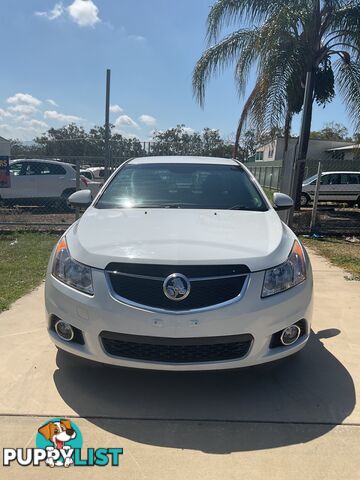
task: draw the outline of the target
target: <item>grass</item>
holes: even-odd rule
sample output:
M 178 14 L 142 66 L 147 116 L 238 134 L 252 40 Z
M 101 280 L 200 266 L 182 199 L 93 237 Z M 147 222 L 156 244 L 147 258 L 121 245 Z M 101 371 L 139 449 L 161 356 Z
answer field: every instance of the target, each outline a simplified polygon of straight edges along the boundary
M 53 247 L 59 236 L 54 234 L 38 233 L 20 233 L 12 232 L 10 233 L 0 233 L 0 312 L 7 309 L 13 302 L 39 285 L 44 278 L 49 257 Z
M 353 243 L 341 238 L 325 238 L 320 240 L 316 240 L 304 237 L 301 238 L 305 246 L 312 248 L 316 252 L 328 259 L 333 264 L 344 269 L 344 270 L 350 274 L 346 279 L 360 281 L 360 242 Z

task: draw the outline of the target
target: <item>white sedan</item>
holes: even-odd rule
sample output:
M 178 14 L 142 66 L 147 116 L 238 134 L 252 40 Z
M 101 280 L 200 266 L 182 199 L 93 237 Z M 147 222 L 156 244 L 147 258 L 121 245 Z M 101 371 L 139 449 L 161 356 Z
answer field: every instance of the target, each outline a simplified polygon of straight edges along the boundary
M 71 226 L 58 243 L 50 259 L 46 282 L 47 331 L 57 347 L 77 356 L 104 363 L 128 367 L 175 370 L 205 370 L 243 367 L 276 360 L 295 353 L 304 347 L 310 335 L 313 284 L 310 261 L 298 238 L 280 219 L 276 211 L 292 207 L 292 200 L 284 194 L 274 194 L 274 208 L 257 182 L 245 166 L 232 159 L 197 157 L 153 157 L 131 159 L 120 167 L 109 179 L 96 199 L 92 200 L 90 191 L 83 190 L 72 195 L 69 200 L 75 206 L 88 207 L 81 219 Z

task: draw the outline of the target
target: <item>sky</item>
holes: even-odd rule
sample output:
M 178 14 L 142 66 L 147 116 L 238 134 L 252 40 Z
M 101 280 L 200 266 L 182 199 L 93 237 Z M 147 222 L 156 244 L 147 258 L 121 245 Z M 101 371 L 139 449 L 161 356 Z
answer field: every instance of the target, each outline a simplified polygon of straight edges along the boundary
M 209 83 L 207 91 L 205 107 L 201 109 L 193 97 L 191 81 L 194 65 L 206 46 L 205 39 L 206 18 L 213 0 L 10 0 L 1 0 L 1 13 L 2 49 L 1 55 L 2 73 L 0 77 L 0 135 L 7 138 L 31 139 L 52 127 L 59 127 L 74 122 L 87 128 L 104 123 L 105 109 L 105 83 L 106 69 L 111 68 L 111 122 L 115 124 L 117 131 L 129 137 L 135 136 L 144 141 L 150 139 L 155 129 L 162 130 L 181 124 L 192 130 L 199 131 L 206 127 L 218 129 L 225 138 L 232 138 L 245 99 L 237 96 L 231 67 Z M 341 122 L 353 132 L 342 101 L 338 96 L 326 109 L 315 107 L 313 118 L 313 130 L 321 129 L 327 121 Z M 295 118 L 293 133 L 298 133 L 300 118 Z M 249 77 L 249 90 L 255 78 Z

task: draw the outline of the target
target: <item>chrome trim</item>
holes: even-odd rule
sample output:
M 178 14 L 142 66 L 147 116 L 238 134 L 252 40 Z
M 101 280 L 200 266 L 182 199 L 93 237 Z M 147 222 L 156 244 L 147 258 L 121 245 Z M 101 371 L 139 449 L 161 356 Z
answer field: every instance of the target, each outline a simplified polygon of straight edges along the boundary
M 105 270 L 106 273 L 134 278 L 140 278 L 150 280 L 162 281 L 163 282 L 168 277 L 159 277 L 149 276 L 137 274 L 133 274 L 116 271 Z M 231 278 L 247 276 L 248 274 L 244 273 L 246 274 L 225 275 L 221 276 L 199 277 L 186 277 L 190 282 L 205 281 Z
M 231 299 L 221 303 L 209 306 L 196 309 L 192 309 L 179 311 L 170 310 L 147 306 L 147 305 L 137 303 L 130 300 L 117 294 L 113 289 L 111 281 L 109 272 L 105 270 L 104 272 L 106 281 L 108 286 L 110 296 L 116 301 L 123 304 L 139 309 L 152 312 L 159 313 L 174 315 L 184 315 L 194 313 L 199 313 L 206 312 L 219 309 L 237 302 L 241 300 L 249 287 L 251 279 L 251 274 L 237 275 L 238 276 L 246 276 L 243 286 L 241 290 L 237 296 Z
M 294 344 L 299 338 L 301 334 L 301 330 L 299 326 L 294 324 L 289 327 L 285 328 L 282 333 L 280 339 L 281 343 L 285 346 L 290 346 Z M 284 335 L 287 329 L 292 327 L 296 327 L 297 331 L 297 335 L 296 338 L 289 343 L 286 343 L 284 340 Z
M 70 342 L 73 340 L 75 333 L 73 327 L 69 324 L 68 323 L 63 321 L 59 319 L 56 323 L 54 327 L 56 333 L 63 341 Z M 68 338 L 65 338 L 59 333 L 58 328 L 59 323 L 66 324 L 70 326 L 71 330 L 71 337 L 67 339 Z
M 163 283 L 163 292 L 166 297 L 170 300 L 179 302 L 187 298 L 190 293 L 191 289 L 191 284 L 189 280 L 185 275 L 178 273 L 174 273 L 168 276 L 167 276 Z M 177 279 L 175 278 L 179 278 L 183 280 L 185 284 L 186 288 L 185 293 L 183 294 L 179 297 L 173 297 L 169 294 L 168 290 L 168 286 L 167 283 L 173 279 Z

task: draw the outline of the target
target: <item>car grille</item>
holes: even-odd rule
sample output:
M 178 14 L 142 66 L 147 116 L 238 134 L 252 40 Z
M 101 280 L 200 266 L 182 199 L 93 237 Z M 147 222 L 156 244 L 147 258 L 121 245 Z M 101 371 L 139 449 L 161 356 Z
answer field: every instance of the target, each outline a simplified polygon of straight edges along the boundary
M 236 298 L 240 295 L 250 272 L 245 265 L 200 265 L 196 266 L 133 264 L 117 264 L 113 263 L 108 265 L 106 270 L 113 292 L 122 300 L 153 309 L 167 310 L 174 312 L 181 312 L 215 306 Z M 189 295 L 181 301 L 175 301 L 166 297 L 163 288 L 164 281 L 170 275 L 176 273 L 184 275 L 188 278 L 191 286 Z
M 104 348 L 107 353 L 113 356 L 137 360 L 167 363 L 188 363 L 211 362 L 240 359 L 248 353 L 252 343 L 253 337 L 249 334 L 235 336 L 177 339 L 154 337 L 146 337 L 113 333 L 104 331 L 99 335 Z

